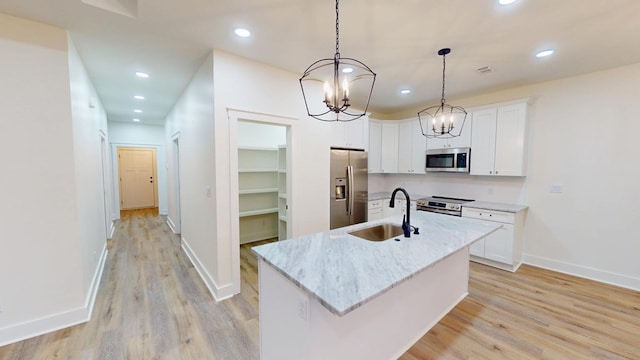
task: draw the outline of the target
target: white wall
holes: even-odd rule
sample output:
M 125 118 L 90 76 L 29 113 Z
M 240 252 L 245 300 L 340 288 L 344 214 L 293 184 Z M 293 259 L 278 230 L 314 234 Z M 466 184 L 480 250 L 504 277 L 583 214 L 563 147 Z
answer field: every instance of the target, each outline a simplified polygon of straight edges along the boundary
M 325 192 L 328 187 L 329 153 L 329 126 L 319 121 L 307 119 L 297 75 L 215 50 L 198 71 L 167 119 L 165 129 L 167 142 L 178 133 L 180 138 L 181 209 L 183 246 L 216 298 L 225 298 L 239 291 L 239 266 L 233 263 L 238 254 L 239 239 L 231 239 L 232 222 L 238 222 L 238 217 L 230 212 L 234 201 L 237 209 L 238 194 L 231 192 L 231 176 L 238 176 L 230 172 L 231 145 L 237 145 L 237 139 L 230 140 L 230 128 L 238 125 L 229 123 L 228 109 L 296 119 L 291 121 L 292 177 L 291 204 L 294 236 L 329 229 L 329 210 Z M 169 218 L 174 212 L 172 188 L 174 165 L 169 155 Z M 209 186 L 212 190 L 211 197 L 206 196 Z M 309 208 L 308 203 L 316 204 Z
M 184 248 L 212 293 L 214 294 L 217 287 L 213 273 L 217 263 L 216 242 L 216 231 L 217 223 L 215 201 L 217 195 L 214 190 L 216 181 L 215 176 L 214 136 L 213 57 L 211 53 L 198 70 L 165 121 L 165 141 L 169 145 L 175 136 L 179 136 L 180 148 L 180 201 L 181 235 Z M 171 151 L 166 155 L 168 166 L 168 217 L 172 222 L 177 222 L 174 181 L 176 168 Z
M 253 147 L 267 147 L 275 148 L 286 143 L 286 127 L 245 121 L 238 121 L 237 132 L 238 133 L 237 138 L 238 146 Z
M 118 170 L 117 153 L 117 147 L 121 146 L 126 147 L 147 147 L 156 149 L 158 203 L 159 213 L 163 215 L 168 214 L 167 163 L 167 149 L 165 141 L 165 131 L 164 126 L 108 121 L 108 127 L 109 139 L 111 147 L 113 178 L 113 186 L 115 197 L 113 219 L 120 219 Z
M 625 67 L 462 99 L 451 100 L 455 104 L 467 107 L 529 97 L 534 101 L 529 108 L 529 158 L 528 176 L 522 179 L 445 174 L 423 175 L 376 175 L 372 177 L 373 188 L 388 191 L 395 186 L 405 186 L 412 192 L 428 195 L 449 195 L 491 201 L 528 204 L 529 208 L 526 222 L 525 262 L 640 290 L 640 262 L 637 257 L 640 252 L 640 227 L 635 226 L 640 219 L 636 206 L 640 199 L 640 169 L 634 144 L 640 133 L 640 123 L 637 119 L 638 90 L 640 86 L 640 64 Z M 550 193 L 551 184 L 563 185 L 563 194 Z
M 99 259 L 105 243 L 104 204 L 89 183 L 100 178 L 91 162 L 100 163 L 100 157 L 95 159 L 95 143 L 99 149 L 100 137 L 96 130 L 90 139 L 77 139 L 89 128 L 79 122 L 86 120 L 98 122 L 105 114 L 80 109 L 92 91 L 74 49 L 68 51 L 67 31 L 46 25 L 0 14 L 0 129 L 4 136 L 0 151 L 2 174 L 0 178 L 0 225 L 2 229 L 0 240 L 0 345 L 36 335 L 87 320 L 90 313 L 93 278 L 99 271 Z M 87 199 L 79 199 L 78 192 L 86 190 Z M 95 123 L 90 126 L 95 130 L 99 127 Z M 101 112 L 99 103 L 95 111 Z
M 217 276 L 219 286 L 231 289 L 231 293 L 239 291 L 239 267 L 233 264 L 238 243 L 231 235 L 232 223 L 238 221 L 237 215 L 225 210 L 231 208 L 234 201 L 237 208 L 238 194 L 232 190 L 229 173 L 232 173 L 229 160 L 232 146 L 230 140 L 230 124 L 227 109 L 246 111 L 298 119 L 292 121 L 291 130 L 292 135 L 290 147 L 292 159 L 291 174 L 292 183 L 289 198 L 292 232 L 293 237 L 314 232 L 327 230 L 329 226 L 329 204 L 327 197 L 330 151 L 330 128 L 326 123 L 308 118 L 298 80 L 300 74 L 296 74 L 271 67 L 220 51 L 214 50 L 214 69 L 216 180 L 217 204 L 217 251 L 218 255 Z M 318 100 L 323 97 L 318 92 Z
M 70 38 L 69 41 L 69 69 L 75 167 L 76 210 L 78 223 L 79 239 L 84 251 L 81 257 L 84 262 L 84 288 L 85 304 L 92 305 L 94 299 L 90 299 L 98 289 L 102 267 L 101 261 L 106 254 L 106 240 L 108 236 L 105 220 L 105 211 L 114 207 L 111 191 L 107 185 L 107 194 L 104 193 L 101 139 L 108 141 L 106 113 L 101 103 L 80 57 Z

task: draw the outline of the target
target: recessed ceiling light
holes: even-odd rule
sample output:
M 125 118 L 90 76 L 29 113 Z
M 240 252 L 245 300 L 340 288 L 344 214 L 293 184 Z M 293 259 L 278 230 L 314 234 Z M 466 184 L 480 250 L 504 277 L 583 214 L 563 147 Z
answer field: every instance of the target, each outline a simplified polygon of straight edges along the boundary
M 138 72 L 134 73 L 137 74 L 135 75 L 141 78 L 149 78 L 149 74 L 146 74 L 148 73 L 138 71 Z
M 499 4 L 502 5 L 508 5 L 512 4 L 516 2 L 516 0 L 499 0 Z
M 343 68 L 342 71 L 344 73 L 351 73 L 355 70 L 354 69 L 350 67 L 345 67 L 347 68 Z
M 411 93 L 411 90 L 409 89 L 404 89 L 400 90 L 400 93 L 403 94 L 407 94 Z
M 251 32 L 249 30 L 242 28 L 236 28 L 234 31 L 235 34 L 240 37 L 245 38 L 251 36 Z
M 546 50 L 538 52 L 535 56 L 539 58 L 546 57 L 552 55 L 554 52 L 554 50 L 549 50 L 551 49 L 547 50 Z
M 140 122 L 140 119 L 136 118 L 132 119 L 133 122 Z
M 133 112 L 136 113 L 142 113 L 143 111 L 139 109 L 134 109 Z
M 134 95 L 134 98 L 138 100 L 144 100 L 145 98 L 144 96 L 138 95 Z

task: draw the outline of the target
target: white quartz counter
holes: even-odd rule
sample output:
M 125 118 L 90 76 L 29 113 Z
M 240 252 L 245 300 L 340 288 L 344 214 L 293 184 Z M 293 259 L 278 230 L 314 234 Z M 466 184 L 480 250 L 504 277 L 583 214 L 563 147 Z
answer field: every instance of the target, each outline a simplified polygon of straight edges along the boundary
M 368 200 L 376 200 L 387 199 L 391 198 L 391 196 L 392 192 L 377 192 L 375 193 L 369 193 L 368 196 Z M 414 201 L 418 199 L 426 197 L 425 195 L 415 194 L 409 194 L 411 201 Z M 405 199 L 404 194 L 400 193 L 398 193 L 396 199 L 400 199 L 403 200 Z
M 463 204 L 462 207 L 499 211 L 515 213 L 525 210 L 529 207 L 525 205 L 514 204 L 500 203 L 480 201 L 474 201 L 467 203 Z
M 400 225 L 401 217 L 397 216 L 286 240 L 254 247 L 253 252 L 300 288 L 307 292 L 333 314 L 342 316 L 359 307 L 441 260 L 500 228 L 500 224 L 426 212 L 411 213 L 411 224 L 420 228 L 420 235 L 413 235 L 409 238 L 398 237 L 381 242 L 367 241 L 347 233 L 377 224 L 389 222 Z

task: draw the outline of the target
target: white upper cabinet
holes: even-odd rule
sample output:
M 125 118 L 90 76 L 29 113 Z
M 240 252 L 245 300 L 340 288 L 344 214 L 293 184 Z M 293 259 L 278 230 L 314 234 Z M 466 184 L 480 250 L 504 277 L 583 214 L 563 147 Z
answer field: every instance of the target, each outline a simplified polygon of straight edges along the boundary
M 488 108 L 490 109 L 477 110 L 472 113 L 473 120 L 472 125 L 472 140 L 470 172 L 473 175 L 493 175 L 494 170 L 495 150 L 496 122 L 497 108 Z
M 347 122 L 334 122 L 330 123 L 332 135 L 332 139 L 331 146 L 336 147 L 360 149 L 368 150 L 369 135 L 368 137 L 369 123 L 368 116 L 364 116 L 359 119 Z
M 397 122 L 387 121 L 378 121 L 372 119 L 369 123 L 369 173 L 396 173 L 398 170 L 398 126 Z
M 525 101 L 521 102 L 499 105 L 474 111 L 472 115 L 472 138 L 471 165 L 470 174 L 475 175 L 506 176 L 526 176 L 525 142 L 526 136 L 526 109 L 527 105 Z
M 398 141 L 398 173 L 425 174 L 425 161 L 426 139 L 422 134 L 418 118 L 407 121 L 404 121 L 399 124 L 398 129 L 399 136 Z
M 428 150 L 434 149 L 453 148 L 460 148 L 471 147 L 472 127 L 472 115 L 473 114 L 469 113 L 466 119 L 461 132 L 460 136 L 451 138 L 428 138 L 426 145 Z
M 379 122 L 372 119 L 369 123 L 369 147 L 368 168 L 369 173 L 380 173 L 381 171 L 382 138 L 382 124 Z
M 387 122 L 382 122 L 382 135 L 381 158 L 381 165 L 380 172 L 385 173 L 398 173 L 398 132 L 399 128 L 397 123 Z

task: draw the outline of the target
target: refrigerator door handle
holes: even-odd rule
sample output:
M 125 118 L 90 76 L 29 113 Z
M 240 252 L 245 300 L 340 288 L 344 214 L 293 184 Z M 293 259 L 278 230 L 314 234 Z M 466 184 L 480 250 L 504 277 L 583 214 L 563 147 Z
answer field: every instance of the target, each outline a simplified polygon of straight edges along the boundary
M 353 172 L 353 166 L 349 165 L 347 168 L 348 183 L 347 184 L 348 190 L 347 209 L 347 213 L 351 218 L 351 214 L 353 210 L 354 202 L 354 188 L 353 183 L 354 185 Z

